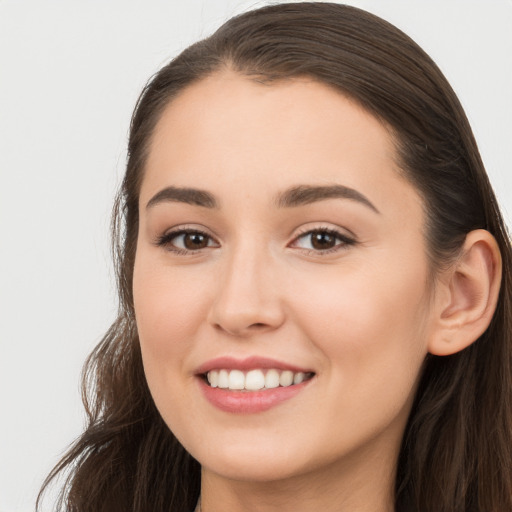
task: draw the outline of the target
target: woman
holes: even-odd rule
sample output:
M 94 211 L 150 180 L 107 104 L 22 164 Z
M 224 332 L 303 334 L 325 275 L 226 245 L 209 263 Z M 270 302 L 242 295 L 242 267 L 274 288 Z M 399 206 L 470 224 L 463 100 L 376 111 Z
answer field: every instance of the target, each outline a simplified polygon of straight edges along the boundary
M 114 224 L 121 305 L 119 317 L 87 363 L 84 379 L 89 427 L 50 477 L 71 466 L 60 506 L 70 510 L 203 511 L 258 510 L 503 511 L 512 509 L 510 302 L 510 249 L 506 231 L 463 109 L 441 73 L 421 49 L 397 29 L 367 12 L 326 2 L 270 6 L 230 20 L 211 37 L 188 48 L 151 80 L 141 95 L 132 119 L 127 170 L 117 202 Z

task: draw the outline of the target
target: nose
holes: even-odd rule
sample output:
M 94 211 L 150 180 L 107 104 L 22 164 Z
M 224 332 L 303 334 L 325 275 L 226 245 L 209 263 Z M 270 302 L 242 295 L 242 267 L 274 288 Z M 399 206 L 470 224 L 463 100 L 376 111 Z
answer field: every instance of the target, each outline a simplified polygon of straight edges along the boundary
M 276 329 L 286 320 L 282 298 L 282 291 L 276 278 L 278 273 L 270 255 L 260 252 L 238 250 L 228 259 L 222 262 L 215 296 L 212 301 L 208 320 L 215 328 L 233 336 L 242 337 L 248 337 L 256 333 L 260 333 Z

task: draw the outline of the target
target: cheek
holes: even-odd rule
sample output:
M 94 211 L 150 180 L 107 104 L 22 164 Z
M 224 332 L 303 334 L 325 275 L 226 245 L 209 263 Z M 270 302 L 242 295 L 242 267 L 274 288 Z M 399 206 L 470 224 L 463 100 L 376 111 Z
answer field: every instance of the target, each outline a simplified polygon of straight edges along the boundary
M 355 444 L 357 435 L 364 431 L 371 436 L 390 425 L 404 425 L 409 412 L 426 351 L 426 339 L 425 319 L 427 314 L 422 273 L 404 269 L 393 276 L 389 273 L 385 276 L 378 278 L 378 269 L 367 268 L 367 272 L 348 275 L 327 281 L 330 285 L 322 287 L 319 281 L 309 289 L 308 298 L 297 313 L 302 330 L 321 352 L 325 362 L 324 373 L 329 391 L 324 394 L 329 401 L 327 424 L 339 425 L 339 430 L 346 439 L 353 439 Z M 317 414 L 321 415 L 324 404 L 319 403 Z M 359 426 L 354 431 L 353 424 Z
M 189 357 L 196 338 L 196 333 L 205 317 L 207 310 L 204 299 L 204 290 L 206 283 L 191 279 L 187 272 L 172 270 L 141 254 L 135 262 L 133 290 L 135 310 L 145 376 L 154 401 L 165 422 L 177 432 L 187 431 L 190 427 L 186 420 L 190 414 L 190 401 L 187 397 L 194 382 Z
M 343 368 L 337 374 L 346 381 L 343 386 L 359 383 L 366 379 L 390 381 L 405 379 L 409 382 L 414 382 L 426 352 L 427 323 L 429 313 L 425 290 L 426 275 L 424 266 L 412 262 L 407 264 L 376 266 L 365 264 L 363 272 L 352 269 L 319 279 L 309 281 L 307 296 L 296 309 L 297 321 L 315 344 L 324 354 L 332 369 Z
M 204 277 L 200 280 L 194 279 L 192 273 L 181 270 L 176 271 L 169 268 L 164 268 L 156 263 L 146 262 L 143 255 L 136 260 L 134 272 L 134 301 L 137 325 L 145 367 L 150 368 L 150 362 L 179 365 L 188 350 L 196 332 L 201 326 L 207 314 L 207 306 L 204 292 L 209 286 Z

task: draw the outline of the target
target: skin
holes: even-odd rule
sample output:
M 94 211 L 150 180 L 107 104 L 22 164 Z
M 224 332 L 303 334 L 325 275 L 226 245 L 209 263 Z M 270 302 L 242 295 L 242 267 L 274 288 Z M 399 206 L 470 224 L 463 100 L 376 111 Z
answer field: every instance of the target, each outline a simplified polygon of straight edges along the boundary
M 267 86 L 226 70 L 189 87 L 167 107 L 154 132 L 140 195 L 140 226 L 134 273 L 134 300 L 145 371 L 154 400 L 165 421 L 184 446 L 202 464 L 202 505 L 204 511 L 391 511 L 397 455 L 424 358 L 438 327 L 428 280 L 429 267 L 423 234 L 424 218 L 421 196 L 399 173 L 393 141 L 385 126 L 355 103 L 324 85 L 302 78 Z M 202 363 L 220 356 L 243 358 L 258 355 L 314 370 L 316 376 L 296 397 L 258 414 L 233 414 L 216 409 L 203 397 L 195 372 Z M 298 185 L 326 186 L 336 184 L 352 188 L 365 196 L 375 209 L 354 199 L 329 198 L 293 207 L 278 207 L 275 195 Z M 168 186 L 198 188 L 215 196 L 218 209 L 172 201 L 161 201 L 147 207 L 152 197 Z M 200 230 L 208 235 L 206 247 L 186 253 L 175 252 L 183 246 L 183 237 L 158 245 L 157 240 L 175 227 Z M 333 230 L 356 241 L 349 245 L 336 237 L 333 251 L 326 253 L 312 247 L 308 230 Z

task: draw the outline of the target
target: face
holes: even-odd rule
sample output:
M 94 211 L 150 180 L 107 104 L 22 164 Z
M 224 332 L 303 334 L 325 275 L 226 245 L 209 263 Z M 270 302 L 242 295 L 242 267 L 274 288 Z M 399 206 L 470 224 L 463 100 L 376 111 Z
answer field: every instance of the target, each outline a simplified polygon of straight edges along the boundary
M 386 127 L 350 100 L 326 86 L 304 78 L 266 86 L 226 71 L 189 87 L 167 107 L 154 132 L 140 195 L 140 225 L 134 273 L 134 300 L 144 366 L 150 390 L 164 421 L 205 470 L 225 477 L 258 481 L 275 480 L 346 465 L 396 457 L 431 331 L 426 250 L 424 240 L 422 202 L 417 192 L 397 171 L 395 147 Z

